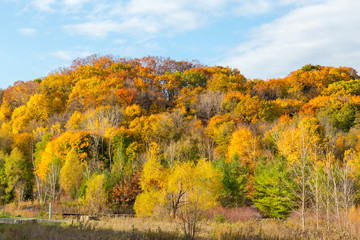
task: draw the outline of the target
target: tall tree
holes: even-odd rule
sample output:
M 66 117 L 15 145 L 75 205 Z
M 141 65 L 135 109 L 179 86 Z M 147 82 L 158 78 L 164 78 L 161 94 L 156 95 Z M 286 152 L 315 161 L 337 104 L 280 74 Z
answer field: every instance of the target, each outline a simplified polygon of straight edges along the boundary
M 18 203 L 21 203 L 26 195 L 27 191 L 31 190 L 32 186 L 32 177 L 31 164 L 25 159 L 23 155 L 18 148 L 14 148 L 9 155 L 5 157 L 5 172 L 7 179 L 8 187 L 7 192 L 15 191 Z

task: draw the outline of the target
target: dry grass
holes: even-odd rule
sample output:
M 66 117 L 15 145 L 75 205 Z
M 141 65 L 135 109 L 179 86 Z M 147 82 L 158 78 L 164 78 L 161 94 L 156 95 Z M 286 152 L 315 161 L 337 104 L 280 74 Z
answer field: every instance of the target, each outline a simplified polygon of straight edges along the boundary
M 157 220 L 129 218 L 116 218 L 112 219 L 104 219 L 100 222 L 77 222 L 72 224 L 52 225 L 33 224 L 17 225 L 0 225 L 0 239 L 48 239 L 52 240 L 65 239 L 139 239 L 146 239 L 150 240 L 155 239 L 175 239 L 183 239 L 183 235 L 180 229 L 179 224 L 175 221 L 170 222 Z M 351 236 L 345 231 L 340 232 L 335 230 L 329 231 L 317 231 L 310 227 L 303 236 L 297 221 L 293 219 L 285 221 L 270 219 L 263 219 L 261 220 L 251 220 L 243 222 L 233 223 L 225 223 L 203 222 L 201 227 L 198 232 L 197 239 L 217 239 L 221 240 L 250 239 L 256 240 L 289 239 L 359 239 L 360 234 Z
M 27 239 L 32 240 L 44 239 L 55 240 L 69 240 L 73 239 L 80 240 L 82 239 L 87 240 L 94 240 L 117 239 L 121 240 L 124 239 L 136 240 L 145 239 L 150 240 L 154 239 L 163 240 L 181 239 L 181 237 L 173 233 L 163 232 L 158 230 L 154 231 L 149 230 L 144 232 L 140 231 L 135 228 L 129 231 L 117 231 L 98 228 L 92 224 L 80 224 L 64 226 L 65 225 L 48 225 L 34 224 L 12 225 L 4 225 L 0 225 L 0 239 L 19 240 Z
M 100 222 L 97 223 L 97 227 L 103 229 L 110 229 L 116 231 L 130 231 L 134 229 L 134 228 L 138 230 L 143 232 L 148 231 L 163 231 L 177 233 L 181 233 L 182 230 L 180 225 L 178 222 L 169 220 L 169 219 L 163 220 L 159 219 L 145 218 L 122 217 L 112 218 L 102 217 L 104 218 L 100 218 Z
M 3 207 L 0 213 L 2 215 L 4 215 L 30 218 L 36 218 L 41 217 L 41 213 L 43 212 L 39 206 L 35 206 L 33 203 L 29 202 L 24 202 L 20 205 L 17 205 L 13 203 L 8 204 L 4 206 Z
M 242 208 L 232 210 L 217 208 L 210 214 L 208 219 L 201 222 L 197 234 L 197 239 L 220 239 L 218 240 L 249 239 L 259 240 L 268 239 L 343 239 L 360 239 L 360 209 L 352 209 L 347 227 L 341 227 L 338 223 L 334 222 L 328 231 L 325 221 L 321 223 L 319 229 L 316 229 L 315 219 L 308 216 L 307 229 L 303 235 L 299 218 L 294 214 L 286 220 L 266 219 L 261 219 L 258 214 L 254 209 Z M 53 225 L 0 225 L 0 239 L 110 239 L 183 239 L 183 235 L 180 223 L 176 220 L 147 218 L 142 218 L 121 217 L 117 218 L 100 218 L 101 221 L 83 222 L 76 222 L 71 224 Z M 214 221 L 214 216 L 221 215 L 226 219 L 224 222 Z
M 220 218 L 219 217 L 219 216 L 223 217 L 225 223 L 226 222 L 232 222 L 230 223 L 242 222 L 252 220 L 261 219 L 261 215 L 257 209 L 248 207 L 243 207 L 231 209 L 222 207 L 218 207 L 209 212 L 209 213 L 207 217 L 208 220 L 215 221 Z

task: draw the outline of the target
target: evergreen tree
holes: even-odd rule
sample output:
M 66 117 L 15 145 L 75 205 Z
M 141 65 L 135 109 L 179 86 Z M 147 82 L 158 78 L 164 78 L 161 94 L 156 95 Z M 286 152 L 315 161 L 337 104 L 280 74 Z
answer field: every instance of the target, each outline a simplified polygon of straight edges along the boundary
M 223 192 L 219 200 L 222 206 L 229 207 L 235 207 L 240 206 L 244 204 L 247 197 L 248 189 L 250 183 L 249 179 L 250 175 L 248 166 L 240 163 L 240 157 L 236 154 L 230 162 L 226 160 L 224 156 L 220 157 L 216 162 L 214 162 L 215 167 L 221 171 L 223 175 L 222 183 L 223 185 Z
M 256 207 L 267 217 L 271 217 L 283 219 L 287 217 L 288 214 L 291 210 L 293 203 L 294 196 L 291 190 L 294 183 L 292 182 L 290 176 L 290 172 L 286 168 L 286 160 L 283 156 L 279 156 L 273 161 L 266 162 L 266 159 L 262 159 L 256 167 L 255 171 L 254 184 L 256 191 L 254 194 L 253 199 Z

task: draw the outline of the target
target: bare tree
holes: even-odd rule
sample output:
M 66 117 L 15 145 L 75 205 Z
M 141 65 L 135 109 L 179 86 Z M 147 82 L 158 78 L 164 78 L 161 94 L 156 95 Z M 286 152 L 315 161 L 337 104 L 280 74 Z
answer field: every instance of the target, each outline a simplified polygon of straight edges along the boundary
M 52 161 L 49 166 L 49 169 L 47 177 L 47 181 L 50 191 L 50 197 L 49 195 L 50 200 L 55 200 L 58 194 L 59 186 L 59 180 L 60 172 L 61 168 L 60 159 L 59 159 L 55 157 Z
M 222 102 L 226 95 L 222 92 L 216 91 L 208 91 L 208 92 L 201 94 L 197 103 L 196 104 L 196 112 L 197 116 L 201 119 L 205 119 L 209 120 L 212 117 L 219 114 L 221 112 L 221 108 L 220 107 Z

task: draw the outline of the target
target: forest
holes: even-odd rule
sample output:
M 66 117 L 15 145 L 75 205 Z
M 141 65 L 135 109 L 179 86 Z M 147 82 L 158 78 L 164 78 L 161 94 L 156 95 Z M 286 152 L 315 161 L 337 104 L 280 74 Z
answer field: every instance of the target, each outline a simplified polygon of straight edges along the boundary
M 93 214 L 132 212 L 138 217 L 166 216 L 181 222 L 186 236 L 194 237 L 198 224 L 208 211 L 219 206 L 226 209 L 255 206 L 264 218 L 285 219 L 296 213 L 303 233 L 309 226 L 309 219 L 318 228 L 330 229 L 333 224 L 347 230 L 354 218 L 359 217 L 356 206 L 360 199 L 360 80 L 355 69 L 348 67 L 333 67 L 308 64 L 282 78 L 266 80 L 246 78 L 239 70 L 220 66 L 205 66 L 196 61 L 176 61 L 168 58 L 150 57 L 135 59 L 93 55 L 86 58 L 74 60 L 71 66 L 57 69 L 45 77 L 29 81 L 19 81 L 0 92 L 0 205 L 11 204 L 20 205 L 27 200 L 38 203 L 61 202 L 82 207 Z

